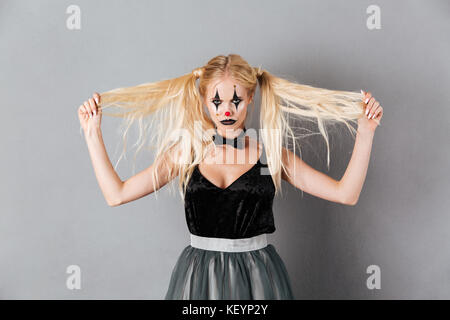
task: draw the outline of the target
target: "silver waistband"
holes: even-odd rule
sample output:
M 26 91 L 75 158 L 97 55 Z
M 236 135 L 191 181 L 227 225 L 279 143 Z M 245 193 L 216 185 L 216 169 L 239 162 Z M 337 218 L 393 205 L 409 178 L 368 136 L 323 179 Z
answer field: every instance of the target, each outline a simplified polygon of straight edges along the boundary
M 249 238 L 232 239 L 224 238 L 204 237 L 190 234 L 191 246 L 201 249 L 208 250 L 218 251 L 235 252 L 242 252 L 256 250 L 263 248 L 267 246 L 267 234 L 266 233 Z

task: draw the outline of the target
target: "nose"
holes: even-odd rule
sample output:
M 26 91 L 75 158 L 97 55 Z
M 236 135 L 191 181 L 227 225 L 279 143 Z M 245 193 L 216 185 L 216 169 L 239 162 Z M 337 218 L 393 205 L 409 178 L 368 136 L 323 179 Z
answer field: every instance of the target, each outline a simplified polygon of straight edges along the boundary
M 228 112 L 227 110 L 225 113 L 225 116 L 229 116 L 230 114 L 229 110 Z

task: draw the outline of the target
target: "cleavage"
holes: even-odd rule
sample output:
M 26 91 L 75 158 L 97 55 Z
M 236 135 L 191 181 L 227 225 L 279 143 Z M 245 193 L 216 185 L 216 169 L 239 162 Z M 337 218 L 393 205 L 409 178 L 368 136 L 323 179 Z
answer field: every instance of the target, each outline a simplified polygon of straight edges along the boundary
M 210 163 L 201 163 L 196 167 L 202 177 L 209 182 L 209 183 L 222 190 L 226 190 L 248 174 L 256 167 L 260 160 L 261 154 L 259 148 L 257 148 L 245 153 L 245 160 L 234 158 L 235 163 L 225 163 L 225 160 L 218 163 L 214 162 L 216 158 L 224 159 L 223 154 L 219 153 L 215 158 L 210 160 Z M 246 160 L 249 158 L 254 158 L 255 154 L 249 154 L 253 152 L 256 152 L 257 159 L 253 160 Z M 255 161 L 248 163 L 238 163 L 245 161 Z

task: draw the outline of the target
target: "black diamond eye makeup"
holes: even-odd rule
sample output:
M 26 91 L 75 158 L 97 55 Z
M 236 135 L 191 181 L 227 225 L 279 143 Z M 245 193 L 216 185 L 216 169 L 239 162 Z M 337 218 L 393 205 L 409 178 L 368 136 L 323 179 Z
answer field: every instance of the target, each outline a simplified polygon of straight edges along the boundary
M 216 94 L 212 102 L 215 104 L 216 108 L 216 113 L 218 109 L 218 105 L 219 106 L 221 102 L 219 94 L 217 88 L 216 90 Z

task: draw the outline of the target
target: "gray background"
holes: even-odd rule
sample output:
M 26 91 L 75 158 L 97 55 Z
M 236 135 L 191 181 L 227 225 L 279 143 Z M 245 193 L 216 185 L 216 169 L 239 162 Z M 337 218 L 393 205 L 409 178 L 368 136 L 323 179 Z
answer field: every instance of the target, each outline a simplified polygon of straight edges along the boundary
M 274 74 L 313 86 L 350 91 L 369 90 L 380 101 L 385 111 L 382 126 L 377 129 L 367 176 L 358 204 L 352 207 L 326 201 L 301 192 L 283 181 L 284 196 L 275 199 L 274 212 L 277 231 L 269 237 L 287 266 L 297 299 L 450 299 L 449 133 L 450 6 L 448 1 L 121 1 L 2 1 L 0 5 L 0 78 L 2 122 L 0 245 L 0 299 L 160 299 L 164 297 L 174 263 L 189 240 L 181 199 L 164 188 L 156 200 L 154 194 L 119 207 L 108 207 L 97 183 L 76 113 L 78 106 L 94 92 L 176 77 L 204 64 L 218 54 L 238 53 L 254 66 L 260 65 Z M 303 140 L 302 156 L 307 163 L 337 179 L 342 177 L 351 155 L 354 142 L 345 128 L 331 130 L 331 169 L 327 171 L 325 143 L 319 135 Z M 119 120 L 103 116 L 102 125 L 106 147 L 113 163 L 117 161 L 122 146 L 118 130 Z M 66 267 L 73 264 L 80 265 L 82 272 L 82 290 L 66 289 Z M 66 7 L 75 3 L 81 7 L 81 30 L 66 29 Z M 373 264 L 381 267 L 381 290 L 369 290 L 366 286 L 366 267 Z M 382 29 L 368 30 L 366 8 L 372 4 L 380 5 Z M 116 169 L 123 181 L 132 175 L 132 148 Z M 144 151 L 139 154 L 135 173 L 151 164 L 153 155 Z

